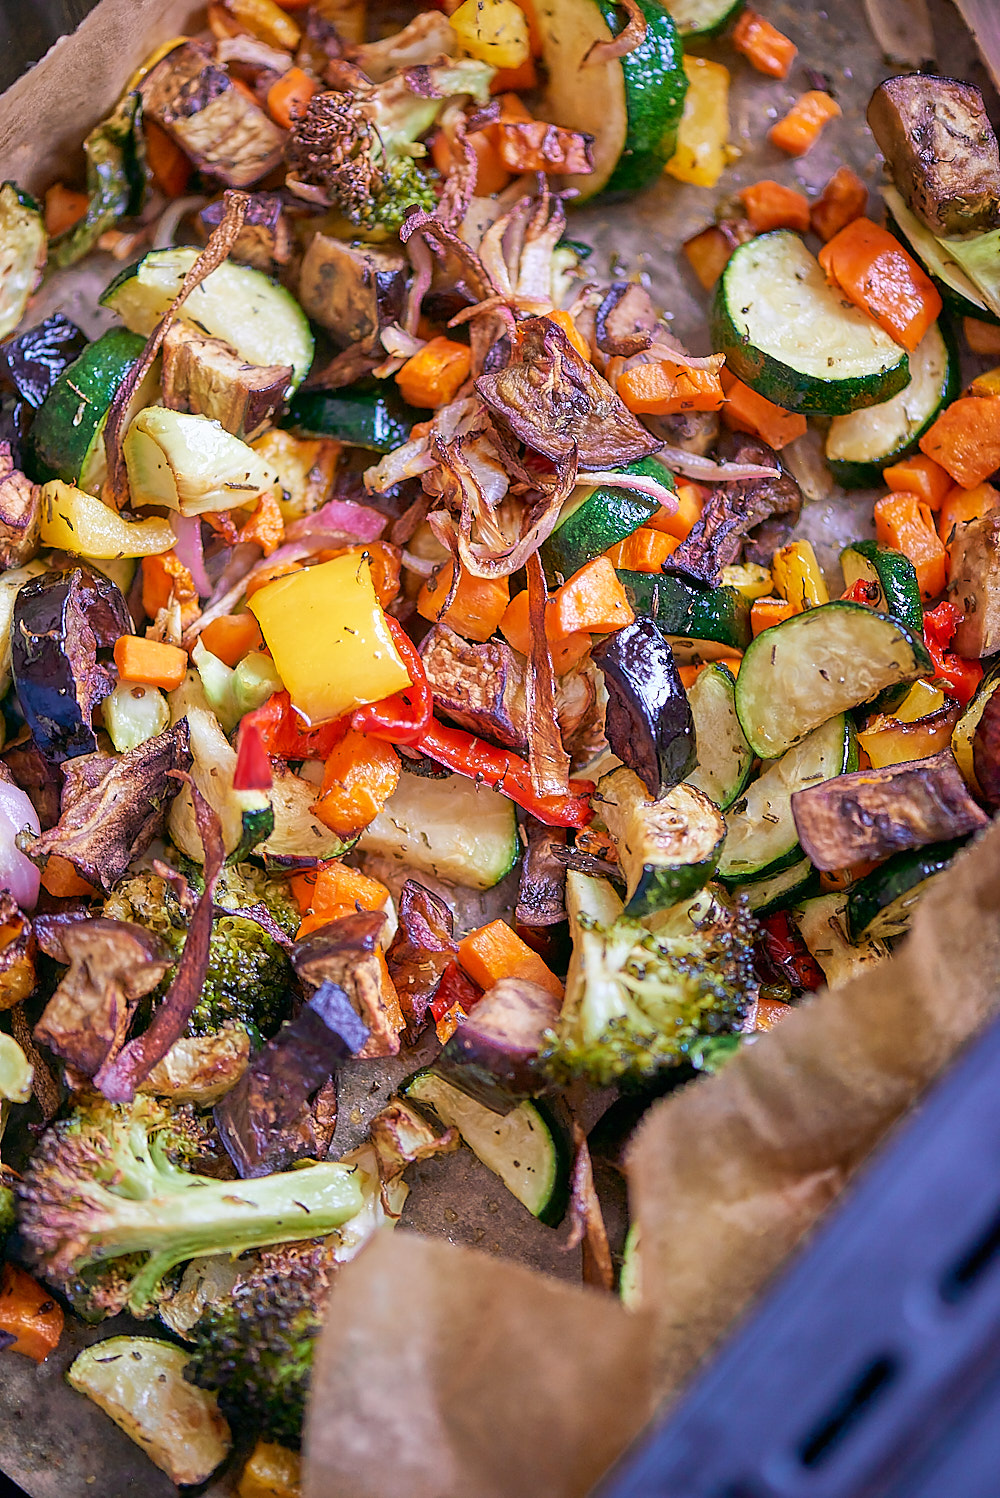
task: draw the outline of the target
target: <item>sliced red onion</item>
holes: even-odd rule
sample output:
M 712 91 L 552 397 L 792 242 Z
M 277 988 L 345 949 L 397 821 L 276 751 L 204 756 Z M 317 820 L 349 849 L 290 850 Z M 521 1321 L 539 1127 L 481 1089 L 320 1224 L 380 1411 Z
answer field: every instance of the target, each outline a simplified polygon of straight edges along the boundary
M 321 532 L 335 532 L 356 541 L 362 542 L 375 540 L 381 536 L 387 522 L 386 517 L 376 510 L 349 500 L 332 499 L 314 513 L 302 517 L 286 526 L 285 534 L 287 542 L 297 542 L 308 539 Z M 271 564 L 276 559 L 272 555 Z
M 585 480 L 588 486 L 592 484 L 604 487 L 620 488 L 641 493 L 657 501 L 669 515 L 676 511 L 678 503 L 676 494 L 654 479 L 649 477 L 616 471 L 597 471 L 586 473 Z
M 656 460 L 669 470 L 693 479 L 713 483 L 759 478 L 776 478 L 780 476 L 779 470 L 773 467 L 754 464 L 722 463 L 670 446 L 664 446 L 653 455 Z M 638 482 L 629 476 L 626 487 L 638 488 Z M 602 481 L 608 482 L 605 476 Z M 588 482 L 592 476 L 588 474 Z
M 194 585 L 199 597 L 208 597 L 213 591 L 212 584 L 205 569 L 200 516 L 185 517 L 179 514 L 173 514 L 170 519 L 176 538 L 175 552 L 179 560 L 191 574 Z
M 7 779 L 0 779 L 0 888 L 8 890 L 20 908 L 26 911 L 32 910 L 37 902 L 40 884 L 40 871 L 30 859 L 17 848 L 15 840 L 18 834 L 27 829 L 37 836 L 40 832 L 40 824 L 33 806 L 25 792 Z

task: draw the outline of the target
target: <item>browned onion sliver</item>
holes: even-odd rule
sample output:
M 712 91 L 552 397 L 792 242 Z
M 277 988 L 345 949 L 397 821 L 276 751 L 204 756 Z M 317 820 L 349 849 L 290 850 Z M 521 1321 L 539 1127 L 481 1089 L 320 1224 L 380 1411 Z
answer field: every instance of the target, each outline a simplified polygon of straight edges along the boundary
M 628 12 L 629 20 L 621 32 L 609 42 L 599 41 L 593 44 L 584 59 L 583 65 L 590 65 L 614 60 L 627 55 L 638 48 L 645 39 L 647 28 L 646 18 L 636 0 L 616 0 L 617 5 Z
M 779 469 L 755 464 L 722 463 L 670 446 L 663 446 L 652 456 L 668 470 L 693 479 L 713 483 L 760 478 L 776 478 L 780 476 Z

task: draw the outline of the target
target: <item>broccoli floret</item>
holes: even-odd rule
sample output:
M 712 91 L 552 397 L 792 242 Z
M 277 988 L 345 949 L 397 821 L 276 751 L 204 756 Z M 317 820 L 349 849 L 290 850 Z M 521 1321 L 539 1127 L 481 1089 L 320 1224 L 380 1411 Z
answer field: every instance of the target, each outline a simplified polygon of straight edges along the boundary
M 217 881 L 214 898 L 217 905 L 229 910 L 240 910 L 259 904 L 264 906 L 278 927 L 293 940 L 301 922 L 301 915 L 286 878 L 274 877 L 256 866 L 246 862 L 225 866 Z
M 73 1286 L 90 1266 L 117 1261 L 116 1269 L 125 1270 L 124 1306 L 141 1316 L 156 1302 L 164 1277 L 179 1264 L 202 1254 L 233 1253 L 331 1231 L 361 1210 L 363 1197 L 357 1171 L 340 1163 L 315 1164 L 288 1172 L 235 1182 L 197 1173 L 189 1167 L 203 1157 L 209 1143 L 204 1125 L 190 1108 L 170 1108 L 158 1099 L 139 1097 L 129 1105 L 112 1105 L 95 1096 L 82 1099 L 70 1117 L 48 1128 L 18 1188 L 18 1226 L 44 1277 L 59 1288 Z M 121 1262 L 136 1254 L 144 1257 L 125 1266 Z
M 752 957 L 753 921 L 742 905 L 732 912 L 718 906 L 703 923 L 679 934 L 655 934 L 636 920 L 624 916 L 604 925 L 585 914 L 578 914 L 574 956 L 558 1026 L 549 1035 L 541 1057 L 551 1074 L 562 1083 L 580 1077 L 602 1086 L 622 1081 L 640 1084 L 664 1069 L 684 1063 L 709 1071 L 721 1058 L 704 1038 L 733 1034 L 745 1019 L 753 999 L 755 980 Z
M 420 141 L 449 102 L 467 95 L 485 105 L 494 69 L 472 59 L 462 59 L 430 68 L 426 95 L 412 93 L 402 78 L 394 78 L 371 89 L 348 92 L 328 90 L 314 94 L 302 119 L 294 125 L 286 150 L 292 179 L 336 202 L 352 223 L 369 228 L 380 226 L 396 231 L 413 205 L 433 210 L 437 201 L 429 176 L 414 161 L 427 153 Z

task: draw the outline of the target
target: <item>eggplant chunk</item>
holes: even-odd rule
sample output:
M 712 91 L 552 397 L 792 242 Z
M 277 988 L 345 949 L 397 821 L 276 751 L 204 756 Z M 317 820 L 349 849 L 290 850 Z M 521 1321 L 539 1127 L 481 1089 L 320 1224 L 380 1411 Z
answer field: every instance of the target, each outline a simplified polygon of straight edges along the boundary
M 311 239 L 302 262 L 298 288 L 298 298 L 307 315 L 327 331 L 341 348 L 362 344 L 374 347 L 381 330 L 403 316 L 406 290 L 406 261 L 398 252 L 363 243 L 349 243 L 317 232 Z
M 532 818 L 526 818 L 524 830 L 527 847 L 522 864 L 516 913 L 518 925 L 546 927 L 566 920 L 565 898 L 566 863 L 555 850 L 566 850 L 566 829 L 548 826 Z
M 875 90 L 867 110 L 868 123 L 885 158 L 892 179 L 913 213 L 936 236 L 959 236 L 989 231 L 1000 225 L 1000 151 L 979 89 L 971 84 L 940 76 L 913 74 L 886 80 Z
M 521 978 L 502 979 L 486 993 L 445 1046 L 436 1068 L 449 1082 L 496 1111 L 507 1111 L 518 1100 L 544 1090 L 545 1080 L 534 1067 L 546 1032 L 556 1024 L 562 1002 L 542 987 Z
M 219 422 L 225 430 L 244 440 L 249 440 L 261 431 L 282 408 L 293 377 L 291 366 L 258 366 L 246 363 L 237 352 L 222 340 L 209 336 L 190 324 L 175 322 L 163 341 L 163 369 L 162 378 L 164 402 L 168 408 L 203 415 Z
M 29 480 L 14 464 L 10 442 L 0 442 L 0 572 L 22 566 L 34 557 L 40 545 L 40 487 Z
M 437 708 L 452 722 L 503 747 L 524 751 L 528 745 L 523 671 L 510 647 L 499 641 L 476 643 L 467 641 L 446 626 L 439 624 L 429 631 L 421 647 L 422 662 L 434 695 Z
M 723 461 L 774 466 L 777 477 L 740 480 L 717 485 L 688 536 L 666 562 L 663 571 L 708 586 L 718 585 L 723 568 L 739 561 L 741 557 L 770 566 L 774 550 L 782 543 L 801 513 L 802 493 L 794 477 L 782 469 L 777 453 L 764 442 L 741 433 L 726 433 L 718 444 L 717 453 Z
M 1000 650 L 1000 511 L 995 511 L 958 528 L 952 541 L 948 595 L 963 617 L 955 632 L 952 649 L 965 658 L 983 658 Z
M 359 1053 L 363 1058 L 396 1054 L 400 1045 L 397 1028 L 387 999 L 379 950 L 379 942 L 386 920 L 385 912 L 359 912 L 339 918 L 319 928 L 307 938 L 296 944 L 292 959 L 299 979 L 309 989 L 318 989 L 329 982 L 342 988 L 369 1031 L 369 1039 Z
M 975 778 L 982 794 L 982 798 L 991 809 L 996 810 L 1000 805 L 1000 693 L 994 691 L 988 698 L 973 735 L 972 747 Z
M 896 852 L 923 847 L 977 831 L 989 824 L 989 818 L 972 799 L 950 749 L 928 758 L 844 775 L 794 793 L 790 802 L 800 842 L 813 864 L 821 870 L 842 869 L 863 861 L 883 859 Z
M 606 732 L 609 745 L 618 758 L 638 776 L 653 800 L 684 778 L 696 763 L 697 753 L 694 719 L 670 646 L 652 619 L 638 618 L 632 624 L 606 637 L 591 655 L 604 674 L 607 693 Z
M 208 48 L 199 42 L 188 41 L 174 48 L 148 72 L 140 86 L 144 111 L 162 126 L 202 172 L 232 187 L 245 187 L 261 179 L 281 163 L 284 134 L 252 99 L 239 89 L 224 69 L 216 65 Z
M 284 200 L 278 192 L 259 192 L 251 194 L 243 226 L 230 252 L 230 259 L 272 275 L 291 260 L 293 245 L 292 233 Z M 198 217 L 207 236 L 221 222 L 225 211 L 224 199 L 220 197 L 207 204 Z

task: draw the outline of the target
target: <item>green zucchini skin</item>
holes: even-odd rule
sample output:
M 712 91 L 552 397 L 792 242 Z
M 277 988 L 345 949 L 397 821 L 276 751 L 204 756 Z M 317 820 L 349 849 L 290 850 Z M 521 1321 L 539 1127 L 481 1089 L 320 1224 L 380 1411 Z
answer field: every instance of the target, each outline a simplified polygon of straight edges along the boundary
M 954 856 L 969 839 L 959 838 L 941 844 L 896 854 L 857 883 L 849 892 L 847 904 L 847 932 L 852 944 L 867 939 L 890 939 L 903 933 L 908 927 L 912 911 L 928 884 L 950 866 Z
M 46 261 L 48 246 L 42 210 L 36 200 L 13 181 L 5 181 L 0 188 L 0 240 L 3 252 L 0 262 L 0 339 L 6 339 L 18 326 L 25 312 L 29 298 L 41 277 Z
M 676 904 L 696 894 L 714 876 L 726 835 L 726 824 L 716 805 L 698 789 L 681 782 L 655 800 L 649 800 L 644 786 L 632 770 L 620 769 L 601 778 L 598 789 L 604 820 L 617 846 L 619 861 L 629 889 L 625 913 L 639 917 Z
M 705 40 L 716 36 L 728 28 L 744 8 L 744 0 L 670 0 L 668 7 L 681 37 Z
M 352 390 L 329 392 L 314 390 L 300 391 L 291 398 L 288 413 L 279 424 L 310 436 L 327 436 L 356 447 L 386 455 L 408 441 L 414 423 L 424 418 L 400 399 L 392 389 Z
M 765 878 L 746 884 L 732 886 L 733 893 L 745 897 L 753 914 L 759 919 L 764 918 L 819 893 L 821 888 L 819 876 L 808 858 L 804 859 Z
M 112 328 L 86 347 L 81 356 L 59 376 L 35 417 L 25 452 L 28 476 L 38 483 L 58 478 L 68 483 L 77 483 L 84 474 L 88 457 L 101 435 L 113 397 L 141 355 L 146 343 L 144 338 L 123 328 Z
M 943 268 L 944 255 L 935 237 L 918 220 L 913 219 L 900 196 L 892 187 L 882 190 L 886 205 L 886 227 L 922 267 L 933 282 L 941 295 L 944 306 L 955 317 L 969 317 L 995 325 L 1000 325 L 1000 319 L 983 303 L 972 300 L 952 285 L 938 271 Z M 912 227 L 905 224 L 906 219 L 912 219 Z M 940 254 L 943 262 L 936 265 Z
M 919 585 L 913 564 L 902 554 L 871 539 L 854 543 L 841 552 L 841 565 L 848 588 L 858 579 L 878 582 L 882 597 L 874 606 L 876 610 L 897 620 L 919 640 L 923 639 L 923 614 Z M 910 689 L 909 683 L 900 683 L 886 688 L 870 705 L 871 712 L 890 714 L 902 703 Z
M 564 516 L 539 550 L 550 587 L 557 587 L 587 563 L 624 539 L 649 521 L 660 509 L 659 503 L 647 495 L 618 488 L 597 486 L 577 504 L 572 494 L 564 507 Z M 626 466 L 623 473 L 654 478 L 668 489 L 674 489 L 673 477 L 654 459 L 640 459 Z
M 752 638 L 749 600 L 735 588 L 724 586 L 712 589 L 698 588 L 679 578 L 622 570 L 618 574 L 634 611 L 652 618 L 669 640 L 678 660 L 709 659 L 746 650 Z
M 657 0 L 637 0 L 647 23 L 646 35 L 640 46 L 620 60 L 624 76 L 628 128 L 624 148 L 599 198 L 603 202 L 633 196 L 657 179 L 675 150 L 688 84 L 682 65 L 683 44 L 669 10 Z M 623 14 L 612 0 L 594 0 L 614 35 L 623 28 Z
M 695 768 L 687 777 L 687 782 L 707 795 L 723 812 L 737 800 L 750 778 L 755 757 L 742 731 L 735 707 L 735 678 L 724 664 L 712 664 L 701 671 L 687 693 L 694 721 L 698 759 Z

